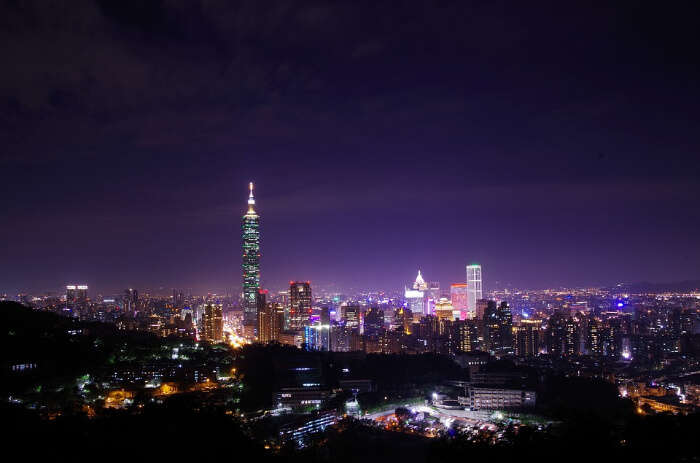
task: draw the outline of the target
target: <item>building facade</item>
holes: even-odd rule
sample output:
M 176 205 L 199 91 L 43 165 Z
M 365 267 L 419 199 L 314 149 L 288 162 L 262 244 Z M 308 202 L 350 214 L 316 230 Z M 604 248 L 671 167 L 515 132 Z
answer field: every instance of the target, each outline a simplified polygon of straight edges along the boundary
M 482 279 L 482 270 L 480 264 L 471 264 L 466 267 L 467 287 L 467 309 L 469 314 L 475 315 L 476 309 L 477 301 L 483 298 Z M 473 319 L 473 316 L 469 317 Z
M 303 330 L 305 326 L 309 325 L 312 311 L 312 296 L 310 282 L 298 282 L 292 281 L 290 284 L 290 291 L 289 298 L 290 302 L 289 319 L 289 328 L 292 330 Z
M 248 209 L 246 213 L 243 217 L 242 228 L 242 238 L 243 242 L 242 249 L 243 303 L 244 315 L 243 324 L 249 326 L 257 326 L 257 293 L 260 287 L 260 242 L 259 219 L 254 207 L 255 203 L 253 192 L 253 184 L 251 181 L 249 188 Z
M 221 304 L 211 303 L 206 303 L 204 310 L 201 326 L 202 329 L 200 339 L 201 339 L 211 342 L 219 342 L 224 340 L 223 332 L 223 308 Z
M 468 318 L 467 301 L 467 284 L 463 283 L 455 283 L 450 286 L 450 296 L 451 302 L 455 311 L 459 311 L 461 320 Z

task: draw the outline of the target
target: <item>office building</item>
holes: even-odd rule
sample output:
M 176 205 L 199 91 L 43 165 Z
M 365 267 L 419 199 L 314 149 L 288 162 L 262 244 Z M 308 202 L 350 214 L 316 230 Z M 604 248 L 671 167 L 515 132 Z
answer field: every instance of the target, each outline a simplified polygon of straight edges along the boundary
M 384 312 L 380 309 L 376 307 L 370 307 L 365 314 L 364 319 L 364 334 L 367 336 L 377 336 L 383 331 L 384 327 Z
M 529 357 L 536 356 L 539 352 L 539 344 L 541 341 L 541 320 L 522 320 L 517 326 L 512 327 L 513 337 L 513 342 L 515 354 L 519 357 Z
M 242 220 L 242 265 L 243 287 L 243 308 L 244 312 L 243 323 L 245 325 L 255 327 L 257 324 L 257 293 L 260 286 L 260 242 L 259 219 L 254 207 L 255 203 L 253 192 L 253 184 L 251 181 L 249 188 L 248 209 Z
M 205 305 L 201 323 L 201 330 L 202 328 L 200 339 L 212 342 L 218 342 L 223 341 L 223 308 L 221 304 L 209 302 Z
M 408 335 L 412 334 L 413 316 L 411 309 L 402 307 L 395 310 L 394 317 L 394 321 L 392 327 L 399 330 L 403 331 L 403 333 Z
M 359 305 L 346 305 L 341 307 L 342 319 L 345 323 L 346 328 L 355 329 L 359 328 L 360 324 L 360 310 L 361 310 Z
M 87 304 L 88 296 L 87 294 L 88 290 L 88 285 L 66 285 L 66 307 L 75 309 L 83 307 Z
M 175 289 L 173 289 L 173 306 L 177 308 L 181 308 L 184 307 L 185 299 L 184 293 L 183 290 Z
M 459 311 L 461 320 L 468 318 L 467 301 L 467 285 L 463 283 L 455 283 L 450 286 L 450 297 L 453 308 L 455 311 Z
M 438 283 L 433 281 L 428 283 L 428 288 L 426 291 L 426 311 L 430 314 L 434 314 L 436 305 L 441 298 L 439 281 Z
M 272 302 L 266 302 L 266 297 L 259 297 L 258 314 L 258 324 L 257 329 L 258 337 L 258 341 L 262 343 L 279 342 L 281 333 L 283 329 L 284 319 L 284 309 L 281 304 Z M 267 290 L 260 290 L 262 292 Z
M 304 327 L 309 325 L 312 311 L 312 296 L 310 282 L 298 282 L 292 281 L 290 284 L 290 291 L 289 298 L 290 302 L 289 319 L 289 328 L 292 330 L 303 330 Z
M 123 301 L 123 310 L 126 312 L 133 312 L 137 310 L 137 304 L 139 299 L 138 290 L 131 288 L 125 290 Z
M 440 321 L 445 320 L 451 321 L 455 319 L 453 307 L 449 299 L 445 298 L 440 298 L 437 302 L 435 306 L 435 314 L 436 318 Z
M 480 264 L 471 264 L 466 267 L 467 285 L 467 308 L 468 314 L 475 314 L 476 312 L 477 301 L 483 298 L 482 281 L 482 270 Z M 473 318 L 473 316 L 469 316 L 469 318 Z
M 463 320 L 458 322 L 454 325 L 456 345 L 456 350 L 461 353 L 477 351 L 479 349 L 478 332 L 476 321 L 472 320 Z

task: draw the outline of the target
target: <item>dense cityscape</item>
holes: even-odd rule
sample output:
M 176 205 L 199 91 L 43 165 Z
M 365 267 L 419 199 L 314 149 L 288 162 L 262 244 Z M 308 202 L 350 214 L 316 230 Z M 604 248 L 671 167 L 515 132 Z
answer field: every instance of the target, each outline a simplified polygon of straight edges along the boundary
M 294 0 L 0 0 L 0 214 L 0 420 L 5 453 L 33 461 L 108 462 L 499 463 L 700 462 L 700 76 L 697 2 L 546 2 L 451 0 L 354 1 Z
M 253 429 L 267 423 L 267 432 L 255 436 L 271 453 L 290 447 L 302 450 L 329 429 L 346 427 L 353 421 L 367 428 L 434 438 L 458 435 L 469 441 L 500 443 L 513 438 L 523 426 L 541 433 L 556 432 L 559 422 L 551 412 L 551 381 L 567 379 L 590 382 L 575 400 L 586 402 L 617 400 L 630 405 L 635 415 L 695 415 L 700 407 L 700 289 L 683 292 L 659 292 L 618 285 L 608 288 L 484 291 L 487 274 L 479 263 L 467 264 L 463 280 L 441 288 L 440 282 L 426 281 L 421 272 L 400 291 L 369 291 L 354 295 L 317 291 L 309 281 L 290 281 L 288 291 L 271 292 L 261 287 L 261 233 L 252 182 L 242 222 L 242 292 L 237 295 L 194 295 L 180 288 L 161 295 L 131 287 L 116 295 L 91 295 L 87 284 L 68 284 L 63 294 L 17 295 L 15 307 L 4 294 L 3 318 L 36 323 L 27 309 L 64 317 L 57 336 L 70 343 L 92 343 L 96 351 L 109 356 L 107 364 L 82 365 L 75 376 L 49 378 L 47 372 L 58 373 L 46 354 L 18 348 L 5 353 L 8 377 L 6 401 L 14 407 L 29 409 L 50 420 L 77 413 L 94 418 L 112 409 L 137 414 L 146 406 L 167 403 L 177 396 L 187 397 L 194 405 L 220 409 Z M 613 397 L 596 397 L 605 383 Z M 385 362 L 404 364 L 399 372 Z M 35 318 L 39 326 L 50 319 Z

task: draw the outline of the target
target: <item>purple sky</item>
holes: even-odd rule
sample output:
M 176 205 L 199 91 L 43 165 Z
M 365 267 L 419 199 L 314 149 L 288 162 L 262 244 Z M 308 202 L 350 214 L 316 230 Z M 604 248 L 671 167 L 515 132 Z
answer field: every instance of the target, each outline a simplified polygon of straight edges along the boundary
M 700 39 L 690 8 L 595 7 L 567 2 L 528 4 L 524 2 L 404 2 L 401 8 L 387 2 L 353 2 L 331 6 L 326 2 L 187 2 L 184 8 L 167 3 L 73 1 L 61 6 L 32 1 L 4 3 L 0 8 L 0 55 L 5 58 L 0 80 L 0 212 L 0 292 L 49 290 L 77 281 L 109 293 L 127 286 L 235 290 L 240 286 L 240 218 L 245 210 L 247 181 L 255 181 L 262 231 L 262 276 L 265 287 L 278 288 L 295 278 L 339 286 L 396 289 L 413 280 L 417 270 L 445 285 L 464 279 L 464 266 L 473 260 L 482 263 L 486 288 L 496 283 L 533 287 L 700 279 L 700 72 L 695 48 Z

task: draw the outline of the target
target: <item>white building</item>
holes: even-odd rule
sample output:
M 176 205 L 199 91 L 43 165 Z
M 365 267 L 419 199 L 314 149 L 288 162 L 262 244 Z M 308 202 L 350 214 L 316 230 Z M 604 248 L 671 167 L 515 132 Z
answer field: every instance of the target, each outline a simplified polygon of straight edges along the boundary
M 466 265 L 467 289 L 467 304 L 468 318 L 475 318 L 476 310 L 477 301 L 483 298 L 482 283 L 482 273 L 481 266 L 477 264 Z

